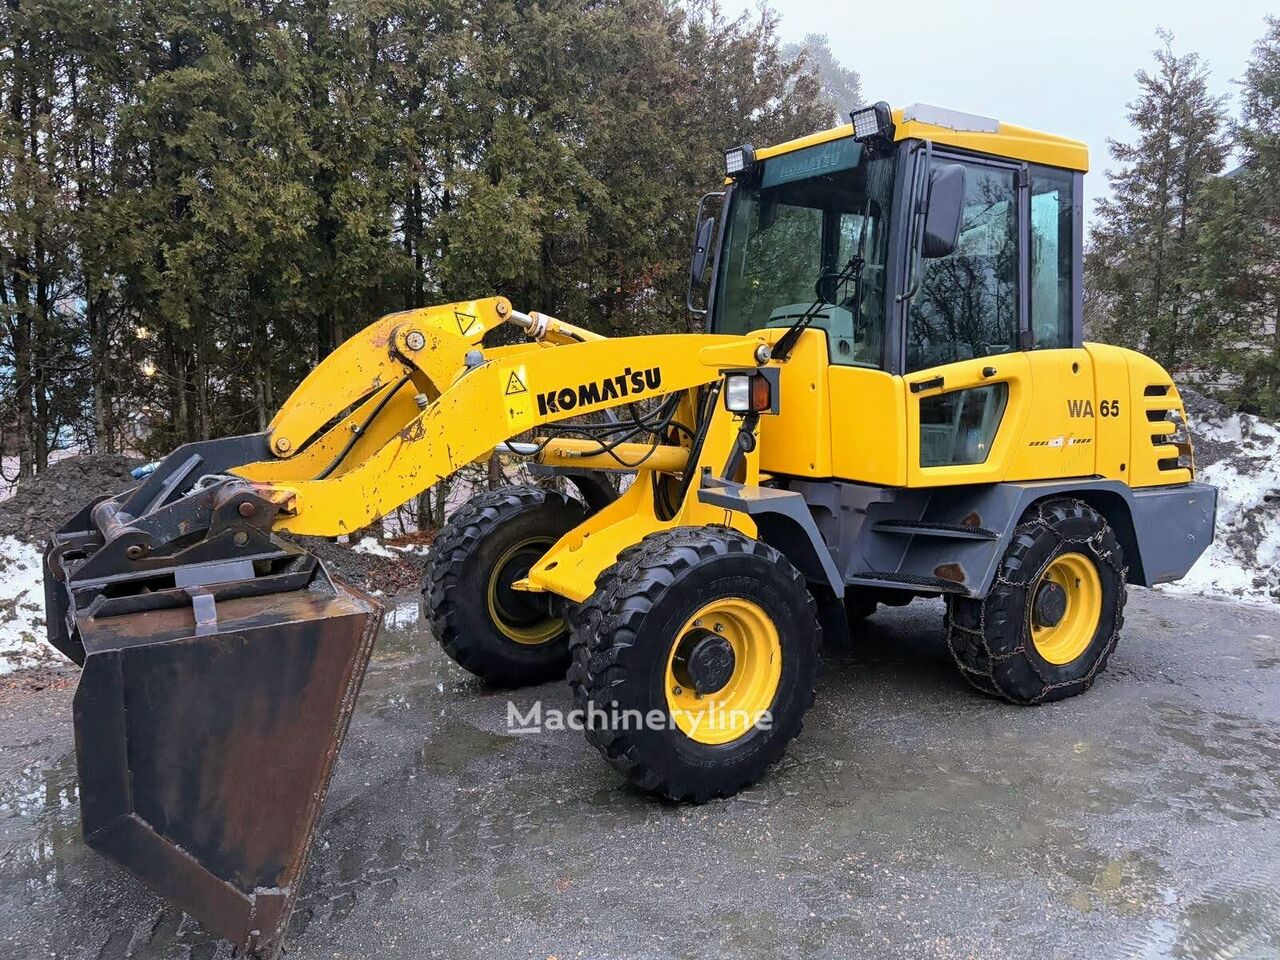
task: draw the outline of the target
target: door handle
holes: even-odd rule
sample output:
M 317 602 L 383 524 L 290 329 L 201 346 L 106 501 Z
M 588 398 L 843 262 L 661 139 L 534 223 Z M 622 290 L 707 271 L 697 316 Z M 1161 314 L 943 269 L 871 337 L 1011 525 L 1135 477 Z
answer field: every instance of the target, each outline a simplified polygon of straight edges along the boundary
M 925 380 L 910 383 L 910 388 L 913 393 L 920 393 L 925 391 L 943 387 L 945 382 L 944 376 L 938 376 Z

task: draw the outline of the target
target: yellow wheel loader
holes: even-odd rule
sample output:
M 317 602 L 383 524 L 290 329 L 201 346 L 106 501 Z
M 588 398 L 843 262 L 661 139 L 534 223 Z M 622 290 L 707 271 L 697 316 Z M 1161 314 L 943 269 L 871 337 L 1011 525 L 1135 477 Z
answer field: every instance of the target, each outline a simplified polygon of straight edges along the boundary
M 422 607 L 447 654 L 482 679 L 510 688 L 567 676 L 589 740 L 622 775 L 654 793 L 692 802 L 731 795 L 761 777 L 797 733 L 812 701 L 821 635 L 838 638 L 879 605 L 945 597 L 949 648 L 962 675 L 983 692 L 1022 705 L 1056 700 L 1088 689 L 1117 644 L 1127 587 L 1179 579 L 1213 539 L 1216 490 L 1195 482 L 1182 402 L 1167 372 L 1136 352 L 1081 341 L 1082 144 L 977 116 L 918 105 L 897 110 L 880 103 L 852 114 L 850 124 L 772 148 L 727 150 L 725 184 L 699 207 L 688 304 L 707 332 L 608 339 L 497 297 L 409 311 L 382 318 L 344 344 L 307 376 L 264 433 L 192 444 L 176 451 L 134 490 L 89 505 L 52 538 L 45 559 L 50 640 L 83 668 L 74 708 L 85 840 L 242 948 L 268 957 L 278 948 L 379 624 L 379 605 L 329 577 L 319 562 L 281 534 L 335 536 L 358 531 L 461 468 L 498 452 L 577 490 L 572 499 L 544 484 L 493 490 L 458 509 L 435 541 L 423 581 Z M 524 335 L 522 343 L 486 346 L 501 325 Z M 633 476 L 618 496 L 609 471 Z

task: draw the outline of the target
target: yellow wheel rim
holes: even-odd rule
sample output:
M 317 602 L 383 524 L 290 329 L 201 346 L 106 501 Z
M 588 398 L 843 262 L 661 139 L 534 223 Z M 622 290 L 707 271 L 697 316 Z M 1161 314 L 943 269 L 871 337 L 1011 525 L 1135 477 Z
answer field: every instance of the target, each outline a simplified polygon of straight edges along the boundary
M 736 740 L 749 732 L 772 706 L 781 678 L 782 652 L 778 630 L 771 618 L 758 604 L 742 598 L 730 597 L 710 602 L 698 610 L 684 625 L 673 640 L 664 675 L 668 708 L 677 727 L 692 740 L 706 744 L 723 744 Z M 732 653 L 732 668 L 727 680 L 717 689 L 699 694 L 690 683 L 686 659 L 699 642 L 709 640 L 723 651 L 725 640 Z
M 1077 552 L 1069 552 L 1056 557 L 1042 575 L 1032 593 L 1032 607 L 1041 589 L 1047 584 L 1056 584 L 1065 594 L 1065 610 L 1054 625 L 1038 625 L 1034 609 L 1029 610 L 1033 643 L 1039 655 L 1053 665 L 1066 665 L 1081 656 L 1090 645 L 1096 633 L 1102 610 L 1102 585 L 1096 566 L 1087 555 Z
M 533 603 L 524 604 L 510 587 L 511 583 L 527 574 L 529 569 L 553 543 L 552 539 L 536 537 L 517 542 L 503 552 L 491 569 L 486 591 L 489 616 L 495 627 L 507 638 L 517 643 L 530 646 L 543 644 L 559 636 L 566 629 L 563 618 L 548 615 L 536 610 Z

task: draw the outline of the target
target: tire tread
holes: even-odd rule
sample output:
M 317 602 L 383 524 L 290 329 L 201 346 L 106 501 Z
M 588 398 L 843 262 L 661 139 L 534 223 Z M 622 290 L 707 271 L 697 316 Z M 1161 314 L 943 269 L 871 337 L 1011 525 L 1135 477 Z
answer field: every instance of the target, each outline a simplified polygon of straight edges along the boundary
M 1085 692 L 1105 668 L 1117 644 L 1123 623 L 1127 572 L 1121 546 L 1104 518 L 1092 506 L 1076 498 L 1056 497 L 1034 503 L 1019 523 L 1004 554 L 996 580 L 985 599 L 954 597 L 948 599 L 946 629 L 948 646 L 962 675 L 975 688 L 988 695 L 1024 705 L 1052 702 Z M 1038 582 L 1048 562 L 1033 570 L 1029 555 L 1047 537 L 1057 538 L 1060 546 L 1081 545 L 1098 561 L 1111 567 L 1118 577 L 1113 628 L 1085 675 L 1065 681 L 1051 681 L 1025 648 L 1030 641 L 1024 617 L 1028 590 Z M 1088 537 L 1064 536 L 1063 526 L 1085 526 L 1092 531 Z
M 615 699 L 610 693 L 616 685 L 630 682 L 625 668 L 618 662 L 622 652 L 634 644 L 642 623 L 661 595 L 680 574 L 708 558 L 736 553 L 758 556 L 776 566 L 792 587 L 804 591 L 809 619 L 813 620 L 812 653 L 816 665 L 820 632 L 817 625 L 816 605 L 800 572 L 775 549 L 726 526 L 680 527 L 651 534 L 620 552 L 614 564 L 604 570 L 597 579 L 595 592 L 572 614 L 571 664 L 567 673 L 576 708 L 587 716 L 593 707 L 606 712 Z M 644 759 L 630 730 L 588 724 L 586 736 L 614 768 L 642 789 L 680 801 L 703 802 L 732 795 L 760 777 L 782 755 L 788 742 L 801 731 L 804 714 L 814 701 L 812 680 L 802 685 L 798 707 L 787 729 L 769 740 L 760 764 L 749 775 L 723 780 L 711 787 L 664 776 Z

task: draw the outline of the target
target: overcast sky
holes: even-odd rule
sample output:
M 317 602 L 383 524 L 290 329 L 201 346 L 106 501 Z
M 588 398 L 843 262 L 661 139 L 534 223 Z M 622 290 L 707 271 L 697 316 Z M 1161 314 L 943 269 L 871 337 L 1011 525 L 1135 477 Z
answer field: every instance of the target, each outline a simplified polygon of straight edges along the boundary
M 1085 177 L 1087 210 L 1092 214 L 1093 198 L 1107 189 L 1103 172 L 1110 164 L 1107 137 L 1125 141 L 1130 135 L 1125 105 L 1137 95 L 1134 71 L 1150 64 L 1158 25 L 1173 31 L 1176 52 L 1198 51 L 1210 66 L 1213 91 L 1231 94 L 1256 39 L 1264 33 L 1264 14 L 1280 12 L 1277 0 L 1004 0 L 886 0 L 864 3 L 823 0 L 776 0 L 784 40 L 799 40 L 809 32 L 827 33 L 835 56 L 861 74 L 863 95 L 869 102 L 882 99 L 897 107 L 918 101 L 978 114 L 1083 140 L 1090 146 L 1091 173 Z M 757 8 L 755 0 L 722 0 L 725 12 Z

